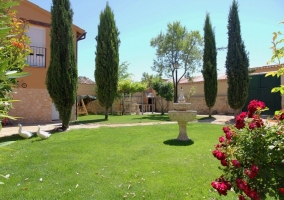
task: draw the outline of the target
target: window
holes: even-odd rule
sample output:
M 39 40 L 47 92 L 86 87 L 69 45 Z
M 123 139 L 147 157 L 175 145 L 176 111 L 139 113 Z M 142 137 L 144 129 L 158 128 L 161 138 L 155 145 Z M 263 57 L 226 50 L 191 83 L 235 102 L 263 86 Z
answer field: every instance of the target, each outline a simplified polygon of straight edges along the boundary
M 46 67 L 46 29 L 41 27 L 34 26 L 30 26 L 29 31 L 28 29 L 27 35 L 30 39 L 31 43 L 30 44 L 32 51 L 28 57 L 27 58 L 27 64 L 28 62 L 29 66 L 38 67 Z

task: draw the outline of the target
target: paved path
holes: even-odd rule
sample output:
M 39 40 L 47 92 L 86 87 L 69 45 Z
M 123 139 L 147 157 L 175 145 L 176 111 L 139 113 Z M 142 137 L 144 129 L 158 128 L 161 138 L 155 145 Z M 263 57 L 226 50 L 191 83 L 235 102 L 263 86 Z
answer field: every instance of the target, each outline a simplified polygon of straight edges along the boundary
M 145 123 L 141 123 L 121 124 L 99 124 L 95 123 L 89 124 L 82 124 L 70 125 L 70 129 L 87 128 L 97 128 L 103 126 L 113 127 L 122 126 L 135 126 L 148 125 L 161 124 L 178 123 L 176 122 L 147 122 Z M 214 118 L 210 119 L 199 120 L 197 121 L 203 123 L 224 124 L 229 123 L 233 121 L 233 116 L 221 115 L 214 115 Z M 1 131 L 0 132 L 0 139 L 1 137 L 10 136 L 16 134 L 18 134 L 18 126 L 16 125 L 10 126 L 12 125 L 6 125 L 8 126 L 3 126 Z M 45 131 L 50 131 L 61 127 L 61 123 L 59 122 L 53 122 L 55 123 L 40 124 L 41 125 L 41 129 Z M 36 132 L 38 128 L 37 126 L 38 124 L 23 124 L 23 130 L 27 130 L 32 132 Z M 208 117 L 205 115 L 197 115 L 203 117 Z

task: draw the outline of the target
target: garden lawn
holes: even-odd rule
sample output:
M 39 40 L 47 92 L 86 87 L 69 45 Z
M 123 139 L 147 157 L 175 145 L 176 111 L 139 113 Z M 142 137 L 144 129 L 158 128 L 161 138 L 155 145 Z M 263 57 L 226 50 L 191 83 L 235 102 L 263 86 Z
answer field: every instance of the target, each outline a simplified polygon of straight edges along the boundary
M 10 175 L 9 179 L 0 178 L 0 182 L 6 183 L 0 186 L 0 199 L 97 199 L 102 200 L 125 199 L 151 199 L 156 200 L 175 199 L 179 200 L 188 199 L 237 199 L 236 195 L 230 191 L 227 197 L 220 197 L 211 187 L 210 182 L 222 173 L 218 169 L 219 163 L 212 155 L 214 144 L 218 143 L 218 138 L 222 133 L 222 126 L 202 123 L 189 123 L 187 128 L 189 137 L 194 141 L 190 143 L 174 141 L 178 134 L 178 128 L 177 124 L 124 127 L 102 127 L 95 129 L 81 129 L 52 134 L 47 140 L 42 140 L 37 137 L 25 140 L 18 140 L 0 151 L 0 174 L 5 175 Z
M 108 120 L 105 120 L 105 115 L 100 115 L 102 114 L 96 115 L 92 115 L 82 115 L 78 116 L 78 121 L 71 123 L 74 124 L 84 124 L 88 123 L 107 124 L 119 124 L 130 123 L 159 122 L 164 122 L 171 121 L 168 116 L 167 114 L 163 115 L 159 114 L 154 114 L 134 115 L 124 115 L 120 116 L 114 115 L 110 115 L 108 116 Z M 197 116 L 196 119 L 200 119 L 202 117 Z

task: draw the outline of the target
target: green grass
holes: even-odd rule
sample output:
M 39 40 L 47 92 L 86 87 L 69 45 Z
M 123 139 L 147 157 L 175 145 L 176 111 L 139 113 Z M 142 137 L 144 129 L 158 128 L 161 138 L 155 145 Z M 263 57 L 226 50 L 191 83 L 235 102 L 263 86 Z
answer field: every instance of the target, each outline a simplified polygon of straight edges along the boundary
M 168 116 L 167 114 L 163 115 L 159 114 L 154 114 L 134 115 L 121 115 L 123 116 L 110 115 L 108 116 L 108 120 L 104 120 L 105 116 L 101 114 L 97 115 L 92 115 L 81 115 L 78 117 L 78 121 L 71 123 L 74 124 L 85 124 L 89 123 L 106 124 L 114 124 L 133 123 L 153 122 L 160 122 L 171 121 Z M 197 115 L 196 119 L 200 119 L 202 117 L 198 117 Z
M 2 175 L 10 174 L 10 178 L 2 180 L 5 184 L 0 186 L 0 199 L 97 199 L 101 200 L 126 199 L 149 199 L 153 200 L 176 199 L 236 199 L 236 195 L 230 192 L 227 197 L 220 197 L 210 186 L 211 181 L 220 176 L 222 171 L 218 170 L 219 163 L 212 155 L 213 146 L 218 142 L 218 138 L 222 133 L 222 126 L 202 123 L 189 123 L 187 129 L 192 142 L 179 142 L 175 140 L 178 134 L 178 126 L 174 124 L 128 127 L 103 127 L 95 129 L 81 129 L 60 133 L 54 133 L 48 140 L 41 140 L 36 137 L 26 140 L 21 140 L 9 145 L 10 151 L 0 151 L 0 171 Z

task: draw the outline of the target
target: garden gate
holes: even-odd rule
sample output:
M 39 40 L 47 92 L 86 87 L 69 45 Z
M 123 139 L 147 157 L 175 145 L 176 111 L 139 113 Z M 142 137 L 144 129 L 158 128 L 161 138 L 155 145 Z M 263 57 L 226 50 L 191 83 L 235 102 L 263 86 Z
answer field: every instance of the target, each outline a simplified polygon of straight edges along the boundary
M 250 81 L 248 94 L 248 98 L 244 107 L 243 106 L 243 111 L 247 111 L 247 107 L 249 102 L 252 100 L 259 100 L 264 102 L 267 108 L 268 106 L 269 110 L 262 113 L 262 114 L 267 115 L 273 115 L 276 110 L 280 110 L 281 108 L 281 96 L 279 92 L 275 93 L 271 93 L 271 89 L 275 87 L 280 86 L 280 78 L 270 76 L 266 77 L 265 78 L 265 74 L 259 74 L 255 75 L 250 75 Z

